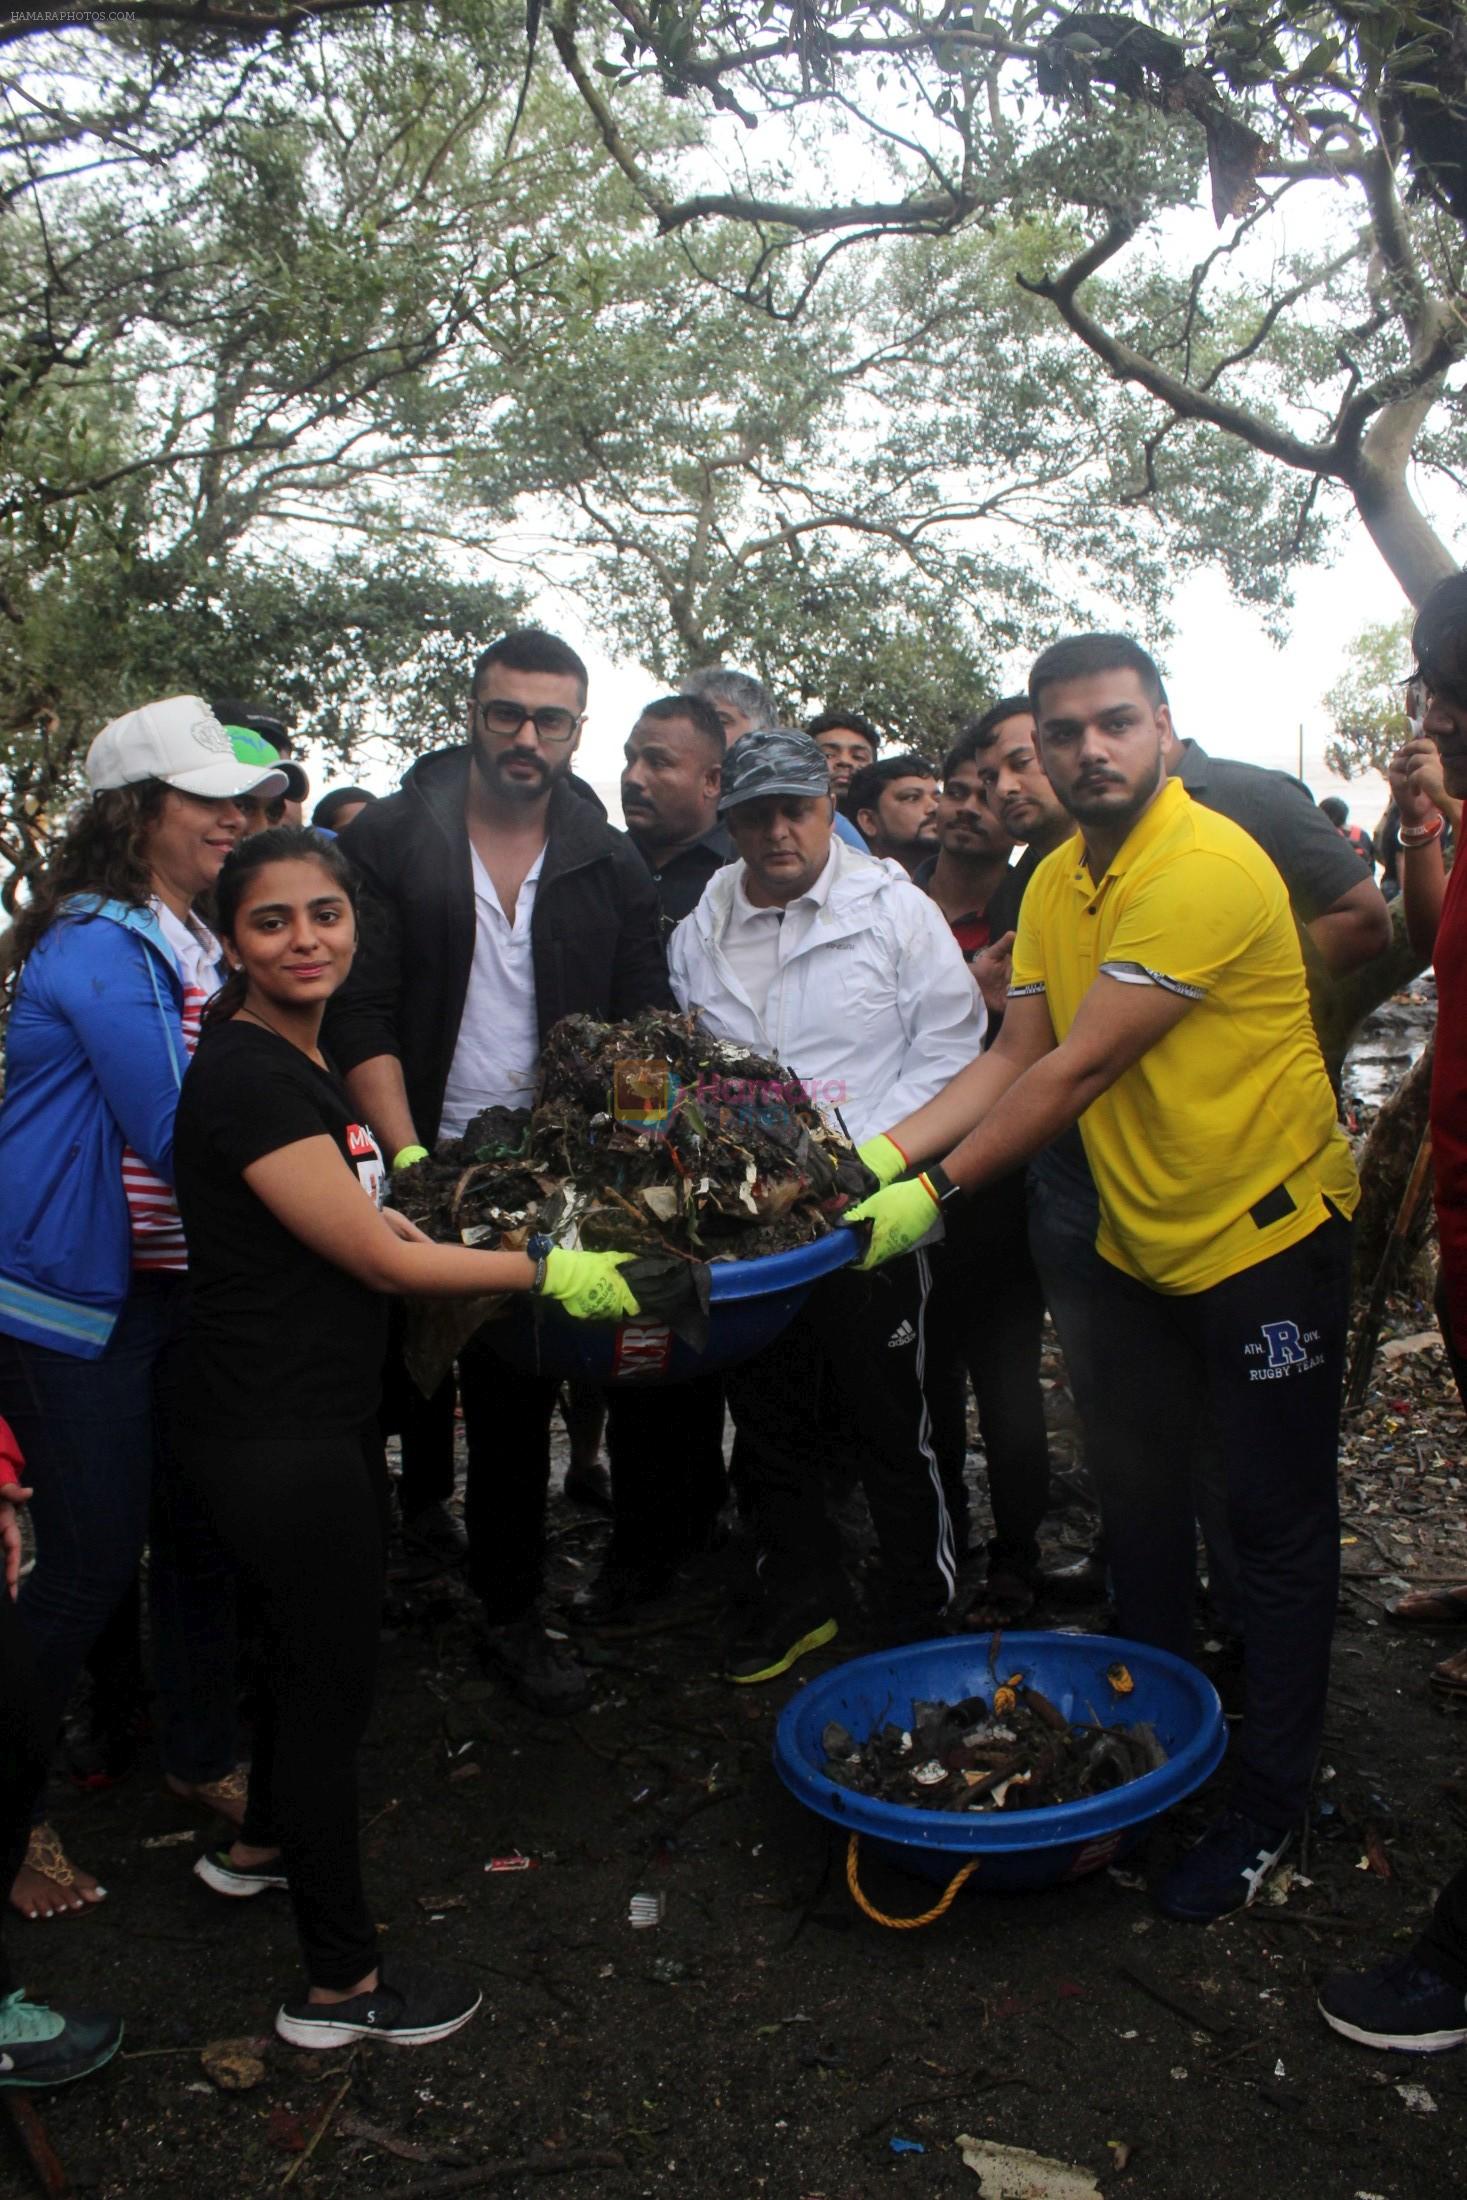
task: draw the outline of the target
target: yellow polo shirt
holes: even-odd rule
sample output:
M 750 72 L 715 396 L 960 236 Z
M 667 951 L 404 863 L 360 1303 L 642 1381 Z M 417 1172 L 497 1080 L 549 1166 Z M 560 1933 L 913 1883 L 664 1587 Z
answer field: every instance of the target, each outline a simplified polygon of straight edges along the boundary
M 1159 985 L 1192 998 L 1195 1007 L 1089 1107 L 1079 1125 L 1101 1202 L 1097 1251 L 1119 1268 L 1162 1292 L 1199 1292 L 1300 1241 L 1326 1220 L 1326 1200 L 1349 1215 L 1359 1189 L 1312 1025 L 1298 940 L 1282 879 L 1257 844 L 1234 823 L 1194 802 L 1174 778 L 1147 808 L 1099 884 L 1091 879 L 1078 838 L 1039 865 L 1022 899 L 1010 995 L 1044 994 L 1057 1040 L 1063 1040 L 1096 977 Z

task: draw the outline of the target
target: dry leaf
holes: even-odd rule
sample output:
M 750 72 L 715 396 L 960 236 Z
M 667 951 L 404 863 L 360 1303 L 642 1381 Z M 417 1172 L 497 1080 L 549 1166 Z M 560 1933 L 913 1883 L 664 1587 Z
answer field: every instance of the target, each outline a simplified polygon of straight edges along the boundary
M 263 2058 L 268 2042 L 261 2037 L 216 2040 L 205 2045 L 200 2054 L 201 2066 L 217 2088 L 229 2092 L 243 2092 L 258 2086 L 266 2077 L 266 2066 Z
M 983 2200 L 1103 2200 L 1092 2173 L 1086 2169 L 1023 2149 L 960 2134 L 957 2140 L 964 2164 L 980 2177 Z

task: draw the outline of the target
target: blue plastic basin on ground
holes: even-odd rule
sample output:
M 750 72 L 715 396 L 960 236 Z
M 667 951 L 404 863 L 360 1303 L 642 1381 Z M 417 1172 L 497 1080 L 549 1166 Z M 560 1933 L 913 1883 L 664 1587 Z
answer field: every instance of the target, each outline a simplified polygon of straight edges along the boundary
M 1118 1638 L 1026 1630 L 1002 1636 L 997 1682 L 989 1665 L 987 1636 L 944 1639 L 853 1659 L 802 1687 L 783 1710 L 776 1733 L 773 1758 L 780 1779 L 803 1804 L 847 1832 L 868 1836 L 888 1859 L 926 1879 L 943 1880 L 976 1855 L 983 1861 L 970 1884 L 993 1892 L 1051 1886 L 1108 1865 L 1134 1846 L 1150 1821 L 1197 1789 L 1214 1772 L 1226 1748 L 1226 1730 L 1218 1694 L 1201 1671 L 1169 1653 Z M 1167 1764 L 1124 1786 L 1079 1802 L 1029 1811 L 958 1814 L 892 1804 L 848 1790 L 825 1778 L 822 1731 L 834 1719 L 861 1742 L 886 1722 L 910 1727 L 914 1701 L 958 1702 L 977 1694 L 991 1702 L 995 1687 L 1017 1672 L 1076 1723 L 1150 1723 L 1168 1754 Z M 1108 1685 L 1107 1667 L 1124 1663 L 1135 1682 L 1132 1693 L 1120 1696 Z
M 560 1378 L 583 1378 L 596 1383 L 676 1383 L 751 1358 L 786 1327 L 819 1279 L 846 1265 L 857 1254 L 858 1240 L 851 1230 L 838 1228 L 807 1245 L 745 1261 L 721 1261 L 710 1264 L 710 1323 L 706 1349 L 699 1355 L 660 1323 L 636 1322 L 617 1325 L 572 1321 L 555 1306 L 521 1301 L 508 1315 L 485 1326 L 483 1333 L 501 1358 L 521 1372 Z

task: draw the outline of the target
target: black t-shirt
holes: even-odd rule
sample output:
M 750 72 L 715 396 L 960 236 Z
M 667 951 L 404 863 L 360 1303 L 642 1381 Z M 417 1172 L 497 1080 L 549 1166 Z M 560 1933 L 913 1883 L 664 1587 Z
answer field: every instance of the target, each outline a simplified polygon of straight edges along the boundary
M 677 852 L 659 869 L 641 842 L 635 842 L 657 885 L 663 935 L 667 935 L 696 907 L 709 880 L 735 857 L 734 845 L 725 828 L 715 823 L 699 840 Z
M 388 1301 L 307 1247 L 280 1223 L 244 1181 L 243 1170 L 266 1155 L 304 1139 L 328 1134 L 374 1201 L 384 1165 L 368 1128 L 356 1120 L 341 1082 L 284 1039 L 249 1022 L 233 1021 L 205 1032 L 182 1086 L 173 1141 L 176 1191 L 189 1248 L 191 1295 L 185 1416 L 211 1424 L 222 1435 L 353 1431 L 376 1413 L 386 1341 Z

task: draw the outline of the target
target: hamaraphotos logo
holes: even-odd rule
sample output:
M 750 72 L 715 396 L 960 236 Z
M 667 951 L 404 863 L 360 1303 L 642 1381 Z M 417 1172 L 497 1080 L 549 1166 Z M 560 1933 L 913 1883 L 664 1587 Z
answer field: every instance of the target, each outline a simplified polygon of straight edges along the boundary
M 623 1061 L 613 1066 L 612 1113 L 619 1123 L 644 1131 L 662 1131 L 671 1115 L 680 1082 L 666 1063 L 654 1061 Z

